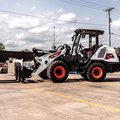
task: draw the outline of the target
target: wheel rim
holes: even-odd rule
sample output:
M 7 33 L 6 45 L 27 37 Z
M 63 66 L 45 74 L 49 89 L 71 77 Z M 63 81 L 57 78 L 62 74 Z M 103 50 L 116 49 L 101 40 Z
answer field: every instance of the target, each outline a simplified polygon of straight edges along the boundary
M 102 68 L 98 67 L 94 67 L 92 70 L 92 76 L 97 79 L 101 78 L 103 74 L 103 72 Z
M 65 68 L 62 66 L 57 66 L 54 70 L 54 74 L 56 78 L 63 78 L 65 75 Z

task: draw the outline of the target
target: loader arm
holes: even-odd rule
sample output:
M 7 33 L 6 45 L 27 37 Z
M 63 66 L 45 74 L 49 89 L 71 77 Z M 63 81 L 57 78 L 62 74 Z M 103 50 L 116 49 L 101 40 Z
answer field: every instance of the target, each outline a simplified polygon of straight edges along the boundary
M 59 50 L 57 50 L 57 51 L 53 53 L 49 53 L 44 55 L 40 57 L 35 57 L 35 60 L 39 63 L 39 67 L 38 65 L 37 69 L 34 70 L 32 74 L 34 77 L 34 75 L 38 75 L 39 74 L 47 68 L 55 59 L 63 55 L 65 55 L 66 51 L 66 49 L 64 46 L 63 49 Z

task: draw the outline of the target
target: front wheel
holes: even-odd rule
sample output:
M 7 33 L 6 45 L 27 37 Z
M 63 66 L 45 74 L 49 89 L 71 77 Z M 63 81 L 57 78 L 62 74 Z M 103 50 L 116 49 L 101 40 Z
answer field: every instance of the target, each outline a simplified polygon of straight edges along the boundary
M 67 64 L 62 61 L 55 61 L 52 63 L 51 64 L 48 68 L 47 70 L 47 74 L 49 78 L 50 79 L 54 82 L 63 82 L 67 79 L 69 71 Z
M 87 77 L 90 81 L 95 82 L 100 82 L 104 80 L 106 76 L 106 69 L 104 65 L 100 63 L 93 63 L 93 64 L 89 66 L 87 73 Z

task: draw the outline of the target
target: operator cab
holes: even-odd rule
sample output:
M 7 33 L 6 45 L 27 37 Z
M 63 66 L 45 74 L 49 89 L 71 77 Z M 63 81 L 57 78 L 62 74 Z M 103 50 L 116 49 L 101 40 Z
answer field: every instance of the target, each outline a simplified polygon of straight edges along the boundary
M 80 59 L 78 60 L 82 62 L 86 61 L 92 57 L 92 56 L 97 50 L 100 46 L 99 43 L 99 35 L 103 35 L 104 33 L 104 31 L 99 30 L 83 29 L 77 29 L 74 31 L 75 33 L 72 38 L 73 44 L 71 52 L 72 56 L 75 56 L 77 60 Z M 88 43 L 88 47 L 83 46 L 83 41 L 85 44 Z

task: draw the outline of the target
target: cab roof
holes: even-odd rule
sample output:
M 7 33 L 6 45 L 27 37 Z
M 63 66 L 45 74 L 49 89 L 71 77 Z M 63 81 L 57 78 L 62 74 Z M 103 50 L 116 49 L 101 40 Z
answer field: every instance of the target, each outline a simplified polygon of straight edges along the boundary
M 93 36 L 93 37 L 99 35 L 103 35 L 104 33 L 104 31 L 100 30 L 87 29 L 76 29 L 74 32 L 77 34 L 83 33 L 84 32 L 86 34 Z

